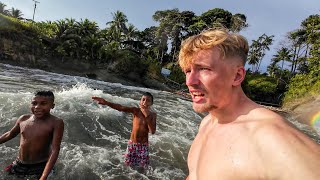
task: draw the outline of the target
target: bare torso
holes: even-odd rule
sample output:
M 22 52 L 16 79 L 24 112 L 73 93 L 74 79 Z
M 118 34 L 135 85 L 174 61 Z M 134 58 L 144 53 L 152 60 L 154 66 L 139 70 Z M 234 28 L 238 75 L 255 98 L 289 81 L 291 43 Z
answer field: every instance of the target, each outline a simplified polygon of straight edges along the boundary
M 308 172 L 297 174 L 292 173 L 286 166 L 292 162 L 296 162 L 303 163 L 312 161 L 315 156 L 313 156 L 315 152 L 309 151 L 313 149 L 319 149 L 315 143 L 308 139 L 302 134 L 290 126 L 287 125 L 285 121 L 272 114 L 264 119 L 259 119 L 259 116 L 251 116 L 251 120 L 247 120 L 245 116 L 241 119 L 231 123 L 224 124 L 220 124 L 216 121 L 213 121 L 209 115 L 204 119 L 197 135 L 190 149 L 188 158 L 189 176 L 189 180 L 214 179 L 225 179 L 223 180 L 234 179 L 238 180 L 241 179 L 299 179 L 298 175 L 311 177 L 311 176 L 318 163 L 308 164 Z M 274 138 L 273 133 L 279 133 L 275 131 L 264 130 L 266 126 L 273 127 L 269 129 L 278 129 L 281 131 L 287 131 L 302 140 L 310 149 L 304 147 L 293 151 L 288 151 L 280 149 L 286 144 L 278 142 L 273 143 Z M 304 172 L 304 167 L 299 164 L 291 165 L 295 167 Z M 308 158 L 305 160 L 300 159 L 294 153 L 301 155 L 305 154 L 304 158 Z M 283 139 L 290 141 L 298 141 L 288 136 Z M 282 137 L 286 135 L 280 133 Z
M 148 133 L 149 135 L 148 121 L 152 121 L 154 117 L 154 112 L 145 113 L 145 114 L 139 109 L 137 109 L 135 113 L 133 115 L 133 123 L 131 135 L 130 140 L 131 140 L 136 143 L 144 143 L 148 142 Z
M 20 144 L 19 159 L 23 162 L 28 164 L 32 164 L 46 161 L 50 153 L 54 127 L 55 117 L 51 115 L 47 118 L 43 120 L 38 120 L 40 119 L 35 120 L 32 115 L 31 115 L 20 122 L 20 134 L 21 132 Z

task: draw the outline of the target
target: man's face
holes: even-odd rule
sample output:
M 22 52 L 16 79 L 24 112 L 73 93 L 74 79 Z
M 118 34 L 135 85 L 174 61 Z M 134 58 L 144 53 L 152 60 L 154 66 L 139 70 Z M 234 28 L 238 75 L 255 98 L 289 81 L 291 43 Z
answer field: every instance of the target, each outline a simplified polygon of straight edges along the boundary
M 192 97 L 193 103 L 193 107 L 196 112 L 208 112 L 215 109 L 220 108 L 225 105 L 231 100 L 232 96 L 232 84 L 234 80 L 236 73 L 236 69 L 231 60 L 221 59 L 220 52 L 215 46 L 215 48 L 206 50 L 202 50 L 196 53 L 193 57 L 193 62 L 190 67 L 185 70 L 186 78 L 186 84 Z
M 53 100 L 51 98 L 43 96 L 34 96 L 31 102 L 31 110 L 35 117 L 40 118 L 42 118 L 50 114 L 50 110 L 54 107 Z
M 146 109 L 144 108 L 148 108 L 152 105 L 152 101 L 151 97 L 147 96 L 142 96 L 140 102 L 140 107 Z

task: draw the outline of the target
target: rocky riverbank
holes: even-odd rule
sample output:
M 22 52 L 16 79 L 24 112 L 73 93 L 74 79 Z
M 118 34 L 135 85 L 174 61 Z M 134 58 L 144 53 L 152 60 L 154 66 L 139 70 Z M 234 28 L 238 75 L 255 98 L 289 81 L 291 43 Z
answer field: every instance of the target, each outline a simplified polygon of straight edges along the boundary
M 24 67 L 34 68 L 56 73 L 69 75 L 86 77 L 103 81 L 114 83 L 120 83 L 124 85 L 143 87 L 160 90 L 168 91 L 173 92 L 174 90 L 167 86 L 162 82 L 152 78 L 148 77 L 140 77 L 134 74 L 129 74 L 125 76 L 110 71 L 111 68 L 94 65 L 89 63 L 81 62 L 74 60 L 68 60 L 64 61 L 52 59 L 49 60 L 44 58 L 42 59 L 32 60 L 33 58 L 26 59 L 21 57 L 21 58 L 17 57 L 16 59 L 12 59 L 8 60 L 0 59 L 0 63 L 7 64 Z M 22 58 L 24 60 L 18 60 Z

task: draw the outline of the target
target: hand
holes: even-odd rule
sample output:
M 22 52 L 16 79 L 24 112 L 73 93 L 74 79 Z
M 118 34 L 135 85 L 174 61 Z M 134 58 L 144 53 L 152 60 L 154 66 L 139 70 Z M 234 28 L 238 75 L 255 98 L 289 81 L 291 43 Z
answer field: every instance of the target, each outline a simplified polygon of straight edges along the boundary
M 105 99 L 98 97 L 93 96 L 92 99 L 98 102 L 98 104 L 100 104 L 105 105 L 106 103 Z

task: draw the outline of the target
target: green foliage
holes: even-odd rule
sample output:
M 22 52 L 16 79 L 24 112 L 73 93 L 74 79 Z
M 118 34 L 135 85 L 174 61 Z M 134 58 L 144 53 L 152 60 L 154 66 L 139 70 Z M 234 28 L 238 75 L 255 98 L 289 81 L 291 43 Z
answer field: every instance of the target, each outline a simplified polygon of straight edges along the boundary
M 285 93 L 284 104 L 286 106 L 290 106 L 290 104 L 299 101 L 308 97 L 310 97 L 309 98 L 318 96 L 320 91 L 320 77 L 319 75 L 317 79 L 311 77 L 307 74 L 297 74 L 296 76 L 292 78 L 288 91 Z
M 117 55 L 117 59 L 114 71 L 118 73 L 126 76 L 127 75 L 130 73 L 135 73 L 141 77 L 145 75 L 148 67 L 148 64 L 139 57 L 135 52 L 128 50 L 120 50 L 116 53 Z
M 174 63 L 171 63 L 167 65 L 167 68 L 172 71 L 171 72 L 169 76 L 169 80 L 170 79 L 180 84 L 184 84 L 185 82 L 185 75 L 184 73 L 178 65 Z
M 161 65 L 156 60 L 149 58 L 147 63 L 148 65 L 147 73 L 149 77 L 159 80 L 162 80 L 161 69 Z
M 242 86 L 247 96 L 256 101 L 266 102 L 273 103 L 279 103 L 279 98 L 278 100 L 279 95 L 277 92 L 277 82 L 275 78 L 269 77 L 265 75 L 255 74 L 247 74 L 245 80 L 242 84 Z
M 310 49 L 310 53 L 309 51 L 310 56 L 306 58 L 306 62 L 305 65 L 307 70 L 302 74 L 297 74 L 291 79 L 288 91 L 285 93 L 284 104 L 285 106 L 289 106 L 295 102 L 304 100 L 311 97 L 315 97 L 320 95 L 320 30 L 320 15 L 312 15 L 302 22 L 301 26 L 305 32 L 304 36 L 308 38 L 306 40 Z

